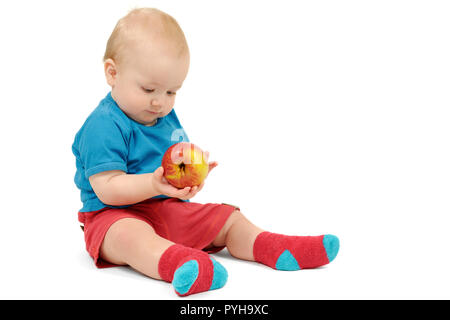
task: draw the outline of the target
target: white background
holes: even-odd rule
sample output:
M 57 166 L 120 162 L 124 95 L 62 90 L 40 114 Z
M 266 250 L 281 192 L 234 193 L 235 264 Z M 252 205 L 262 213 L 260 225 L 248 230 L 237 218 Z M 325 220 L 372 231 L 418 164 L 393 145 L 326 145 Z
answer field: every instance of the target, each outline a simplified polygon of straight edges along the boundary
M 0 299 L 178 299 L 170 285 L 141 275 L 126 267 L 98 270 L 85 250 L 83 236 L 77 221 L 77 210 L 82 206 L 74 183 L 75 161 L 70 149 L 74 136 L 88 115 L 109 90 L 103 75 L 102 58 L 107 39 L 118 19 L 135 6 L 156 7 L 173 15 L 184 29 L 191 51 L 191 69 L 183 87 L 179 92 L 175 108 L 192 142 L 209 151 L 219 165 L 209 177 L 204 189 L 193 202 L 227 202 L 239 205 L 246 216 L 260 227 L 274 232 L 299 235 L 335 234 L 341 239 L 341 249 L 335 261 L 320 269 L 281 273 L 259 264 L 236 260 L 225 251 L 214 255 L 229 271 L 229 281 L 223 289 L 192 296 L 188 299 L 449 299 L 450 271 L 449 245 L 450 139 L 450 4 L 446 1 L 206 1 L 42 1 L 0 2 L 1 187 L 0 254 Z

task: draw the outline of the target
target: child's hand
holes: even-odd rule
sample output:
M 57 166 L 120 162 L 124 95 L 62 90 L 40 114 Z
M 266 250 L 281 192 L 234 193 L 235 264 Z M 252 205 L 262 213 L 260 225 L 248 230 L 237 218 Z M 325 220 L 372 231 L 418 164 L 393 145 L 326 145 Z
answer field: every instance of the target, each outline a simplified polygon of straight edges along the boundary
M 160 194 L 179 199 L 183 200 L 187 200 L 192 198 L 204 187 L 205 181 L 204 181 L 198 186 L 191 187 L 187 187 L 183 189 L 179 189 L 173 186 L 163 177 L 164 171 L 163 167 L 158 167 L 154 172 L 152 176 L 152 184 L 155 190 Z M 210 171 L 218 165 L 217 161 L 209 163 L 209 167 L 208 176 Z
M 208 176 L 211 171 L 211 170 L 217 166 L 218 166 L 218 162 L 214 161 L 215 162 L 209 162 L 209 165 Z M 209 159 L 209 152 L 207 151 L 205 151 L 205 155 L 204 158 L 207 163 Z M 206 178 L 205 179 L 206 181 Z

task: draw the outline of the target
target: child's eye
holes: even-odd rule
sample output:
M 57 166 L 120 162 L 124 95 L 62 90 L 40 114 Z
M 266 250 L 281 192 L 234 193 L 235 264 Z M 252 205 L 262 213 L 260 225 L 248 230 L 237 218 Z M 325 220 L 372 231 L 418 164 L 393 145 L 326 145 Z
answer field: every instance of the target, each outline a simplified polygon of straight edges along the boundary
M 168 91 L 167 94 L 170 95 L 176 95 L 176 92 Z
M 154 92 L 154 89 L 147 89 L 143 87 L 142 86 L 143 91 L 149 93 L 150 93 Z

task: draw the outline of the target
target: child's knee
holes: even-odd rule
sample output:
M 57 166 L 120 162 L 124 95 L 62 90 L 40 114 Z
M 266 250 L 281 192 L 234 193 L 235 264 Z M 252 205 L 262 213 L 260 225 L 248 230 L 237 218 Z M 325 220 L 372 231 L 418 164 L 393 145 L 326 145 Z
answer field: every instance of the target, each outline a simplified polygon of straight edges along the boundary
M 132 251 L 132 249 L 136 248 L 139 243 L 142 243 L 142 238 L 149 238 L 153 236 L 154 232 L 153 228 L 145 222 L 137 219 L 129 218 L 125 218 L 117 221 L 111 225 L 106 234 L 102 244 L 100 252 L 102 256 L 104 255 L 109 256 L 113 255 L 122 257 L 125 253 Z
M 231 227 L 238 221 L 242 219 L 245 219 L 245 217 L 240 210 L 236 209 L 230 215 L 222 228 L 212 243 L 214 247 L 215 246 L 219 247 L 221 246 L 225 246 L 227 234 Z

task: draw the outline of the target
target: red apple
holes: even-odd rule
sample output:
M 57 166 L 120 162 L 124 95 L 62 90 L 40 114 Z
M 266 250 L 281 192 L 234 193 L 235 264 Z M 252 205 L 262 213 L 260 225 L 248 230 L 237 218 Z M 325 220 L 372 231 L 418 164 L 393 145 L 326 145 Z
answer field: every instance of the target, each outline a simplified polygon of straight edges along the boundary
M 181 188 L 197 186 L 201 184 L 207 176 L 209 168 L 209 165 L 202 149 L 191 143 L 185 142 L 181 142 L 173 145 L 166 151 L 162 159 L 162 166 L 164 169 L 164 176 L 169 183 L 177 188 Z

